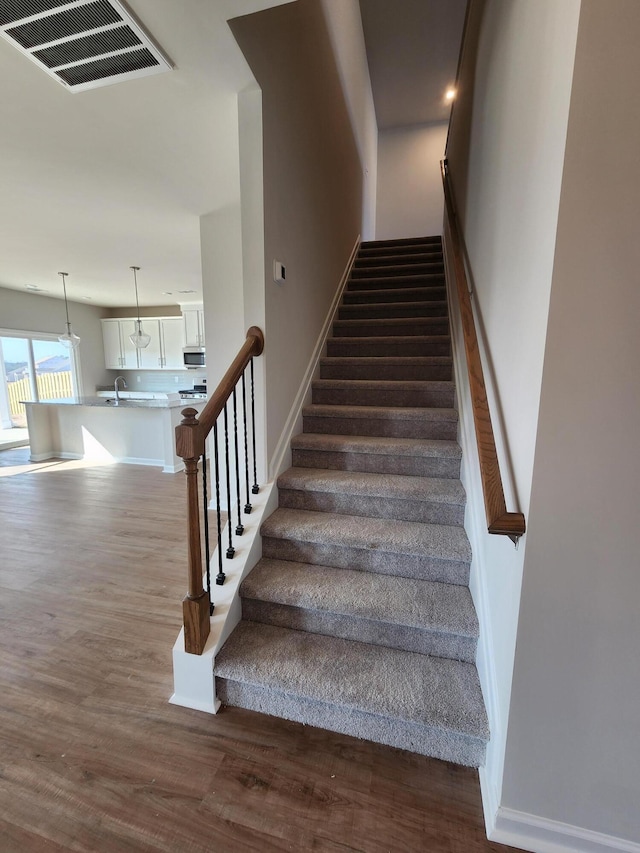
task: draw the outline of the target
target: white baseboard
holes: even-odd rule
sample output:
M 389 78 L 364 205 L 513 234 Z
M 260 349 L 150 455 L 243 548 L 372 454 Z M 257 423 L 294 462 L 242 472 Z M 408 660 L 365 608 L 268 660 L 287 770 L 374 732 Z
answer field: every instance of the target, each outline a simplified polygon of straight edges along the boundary
M 487 837 L 492 841 L 508 845 L 533 853 L 640 853 L 640 843 L 596 832 L 579 827 L 506 808 L 500 807 L 497 812 L 494 828 Z
M 289 450 L 291 438 L 296 433 L 296 425 L 301 416 L 302 409 L 306 398 L 310 392 L 310 388 L 332 324 L 360 246 L 360 234 L 358 236 L 344 271 L 312 353 L 298 392 L 295 398 L 269 465 L 269 479 L 275 479 L 282 471 L 283 463 Z

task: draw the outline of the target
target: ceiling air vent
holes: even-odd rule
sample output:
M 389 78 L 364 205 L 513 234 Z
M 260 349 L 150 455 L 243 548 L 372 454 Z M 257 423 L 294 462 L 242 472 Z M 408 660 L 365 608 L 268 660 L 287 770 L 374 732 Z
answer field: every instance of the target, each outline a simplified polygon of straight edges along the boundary
M 76 92 L 133 78 L 171 70 L 172 64 L 120 0 L 9 0 L 0 4 L 0 35 L 12 44 L 70 91 Z

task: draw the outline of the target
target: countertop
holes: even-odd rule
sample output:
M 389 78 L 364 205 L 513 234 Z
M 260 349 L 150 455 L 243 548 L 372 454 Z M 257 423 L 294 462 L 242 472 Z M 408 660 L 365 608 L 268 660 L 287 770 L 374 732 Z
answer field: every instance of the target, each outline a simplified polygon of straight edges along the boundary
M 123 408 L 136 408 L 175 409 L 195 408 L 206 403 L 206 400 L 179 400 L 155 399 L 122 399 L 116 404 L 114 399 L 95 397 L 80 397 L 78 398 L 64 398 L 36 402 L 30 401 L 23 401 L 28 405 L 42 405 L 49 406 L 53 405 L 94 407 L 114 409 Z

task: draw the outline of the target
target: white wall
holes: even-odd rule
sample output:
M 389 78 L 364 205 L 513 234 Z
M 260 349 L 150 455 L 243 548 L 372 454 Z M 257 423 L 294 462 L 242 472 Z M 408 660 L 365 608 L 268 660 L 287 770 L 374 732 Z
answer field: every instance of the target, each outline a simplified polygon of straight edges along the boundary
M 362 169 L 320 0 L 304 0 L 234 20 L 229 23 L 262 91 L 263 115 L 265 334 L 266 417 L 268 457 L 272 457 L 278 448 L 294 402 L 304 378 L 329 309 L 362 224 Z M 273 262 L 277 259 L 286 265 L 286 281 L 279 285 L 273 281 Z
M 26 293 L 11 289 L 0 288 L 0 329 L 12 329 L 22 331 L 44 332 L 59 334 L 65 330 L 65 316 L 64 301 L 45 296 Z M 111 374 L 105 369 L 102 333 L 100 319 L 108 314 L 106 309 L 74 302 L 69 302 L 69 312 L 72 328 L 81 338 L 79 350 L 80 372 L 83 391 L 85 395 L 94 394 L 96 385 L 109 384 Z
M 439 124 L 397 128 L 380 132 L 378 142 L 378 165 L 376 231 L 377 240 L 442 234 L 443 198 L 440 165 L 444 152 L 448 126 L 445 122 Z
M 361 235 L 363 240 L 374 240 L 376 235 L 376 210 L 378 151 L 378 132 L 366 51 L 360 8 L 358 0 L 321 0 L 349 114 L 362 165 L 363 177 L 363 209 Z
M 640 246 L 636 233 L 640 219 L 640 174 L 638 170 L 640 115 L 637 109 L 637 82 L 640 78 L 640 6 L 636 0 L 582 0 L 560 208 L 526 554 L 502 802 L 509 808 L 640 843 L 640 619 L 637 612 L 640 604 L 640 455 L 638 451 L 640 337 L 638 333 Z
M 448 148 L 453 185 L 467 248 L 477 322 L 483 341 L 485 374 L 509 509 L 522 510 L 528 518 L 544 351 L 568 113 L 580 0 L 539 0 L 535 3 L 514 3 L 509 0 L 473 0 Z M 468 395 L 462 391 L 461 426 L 465 455 L 465 482 L 469 498 L 467 520 L 474 553 L 472 585 L 482 624 L 480 669 L 491 712 L 492 737 L 483 778 L 484 806 L 495 813 L 500 797 L 523 562 L 529 534 L 525 536 L 517 552 L 506 538 L 487 535 Z

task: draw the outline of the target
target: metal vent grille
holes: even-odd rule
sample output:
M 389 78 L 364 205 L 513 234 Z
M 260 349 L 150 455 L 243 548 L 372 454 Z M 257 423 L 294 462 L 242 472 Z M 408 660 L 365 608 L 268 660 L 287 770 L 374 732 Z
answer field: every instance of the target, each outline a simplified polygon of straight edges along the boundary
M 71 91 L 79 91 L 123 80 L 170 70 L 172 66 L 169 60 L 119 0 L 15 0 L 0 5 L 0 35 Z

